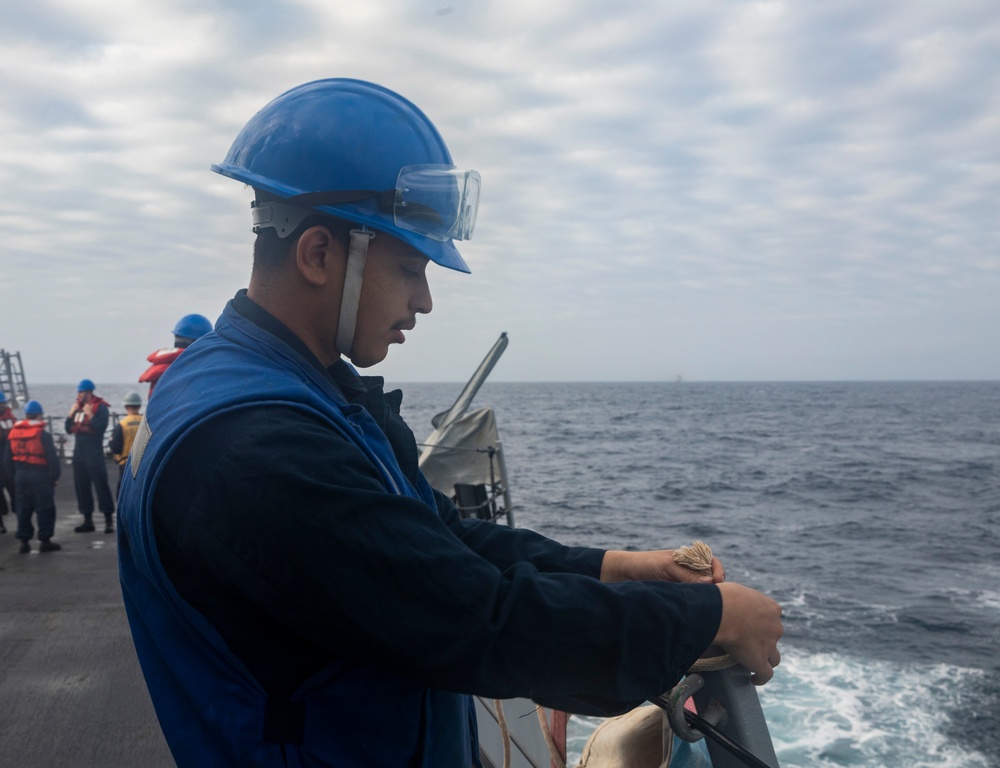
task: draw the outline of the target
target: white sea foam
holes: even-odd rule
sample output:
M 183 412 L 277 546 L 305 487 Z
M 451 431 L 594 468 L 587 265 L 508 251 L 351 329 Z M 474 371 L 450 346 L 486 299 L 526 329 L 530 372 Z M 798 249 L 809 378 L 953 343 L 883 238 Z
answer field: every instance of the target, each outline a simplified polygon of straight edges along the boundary
M 944 591 L 945 596 L 952 600 L 956 605 L 977 611 L 985 610 L 994 613 L 1000 612 L 1000 591 L 979 589 L 961 589 L 953 588 Z
M 1000 612 L 1000 591 L 983 590 L 974 595 L 974 602 L 978 605 L 993 611 Z
M 880 768 L 989 768 L 989 759 L 955 741 L 950 728 L 949 713 L 960 705 L 963 686 L 983 672 L 942 664 L 931 667 L 907 666 L 834 654 L 806 654 L 785 647 L 783 660 L 772 681 L 759 692 L 780 763 L 785 768 L 805 767 L 864 766 Z
M 841 768 L 848 765 L 864 768 L 990 768 L 989 758 L 956 742 L 950 727 L 949 714 L 961 704 L 964 685 L 983 675 L 982 671 L 943 664 L 930 667 L 907 666 L 828 653 L 808 654 L 786 646 L 774 679 L 758 691 L 781 768 Z M 568 727 L 568 746 L 572 765 L 580 756 L 584 743 L 601 719 L 573 716 Z

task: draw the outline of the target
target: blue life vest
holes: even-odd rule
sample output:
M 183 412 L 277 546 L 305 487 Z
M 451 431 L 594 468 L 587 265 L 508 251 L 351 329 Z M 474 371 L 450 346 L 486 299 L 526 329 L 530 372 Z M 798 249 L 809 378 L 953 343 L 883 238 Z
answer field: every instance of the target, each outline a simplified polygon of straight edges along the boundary
M 320 419 L 361 449 L 382 477 L 387 492 L 419 498 L 434 507 L 432 491 L 421 474 L 415 488 L 403 474 L 384 434 L 363 407 L 349 404 L 327 376 L 291 347 L 240 315 L 230 301 L 214 331 L 198 340 L 172 365 L 151 399 L 131 453 L 119 497 L 119 572 L 134 643 L 164 735 L 178 765 L 189 766 L 425 766 L 429 768 L 480 765 L 472 697 L 431 689 L 384 669 L 337 660 L 302 684 L 287 701 L 273 701 L 209 622 L 179 596 L 159 560 L 150 510 L 158 479 L 173 452 L 198 425 L 221 413 L 268 404 L 296 407 Z

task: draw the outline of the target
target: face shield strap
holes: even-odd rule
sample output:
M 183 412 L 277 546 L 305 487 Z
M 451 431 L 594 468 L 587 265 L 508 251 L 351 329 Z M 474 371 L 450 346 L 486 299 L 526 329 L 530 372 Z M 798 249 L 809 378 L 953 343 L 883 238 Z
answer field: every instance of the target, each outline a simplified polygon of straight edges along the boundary
M 363 227 L 359 229 L 353 229 L 350 233 L 350 243 L 339 317 L 336 341 L 338 352 L 350 358 L 354 341 L 364 271 L 369 242 L 376 234 Z

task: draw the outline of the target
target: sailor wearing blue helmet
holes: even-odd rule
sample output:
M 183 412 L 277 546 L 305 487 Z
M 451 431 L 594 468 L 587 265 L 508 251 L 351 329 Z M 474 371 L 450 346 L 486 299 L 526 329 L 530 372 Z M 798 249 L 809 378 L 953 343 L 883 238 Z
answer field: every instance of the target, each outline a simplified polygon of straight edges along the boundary
M 26 554 L 31 551 L 30 541 L 37 532 L 31 518 L 36 517 L 40 553 L 59 551 L 62 547 L 52 540 L 56 516 L 54 487 L 61 475 L 61 467 L 52 436 L 47 430 L 48 423 L 43 417 L 43 407 L 39 401 L 31 399 L 24 405 L 24 419 L 16 422 L 10 430 L 2 457 L 5 472 L 14 478 L 16 491 L 17 537 L 20 541 L 19 553 Z
M 414 436 L 399 415 L 400 392 L 383 393 L 382 379 L 357 372 L 380 361 L 432 307 L 427 264 L 468 272 L 456 243 L 472 237 L 481 177 L 456 166 L 436 127 L 412 102 L 381 86 L 357 80 L 327 79 L 294 88 L 269 103 L 248 122 L 214 171 L 252 187 L 255 240 L 250 287 L 235 294 L 211 332 L 181 356 L 158 386 L 132 448 L 119 499 L 119 571 L 134 641 L 166 739 L 179 765 L 338 766 L 481 766 L 471 694 L 521 696 L 574 712 L 617 714 L 667 690 L 714 640 L 766 682 L 779 658 L 780 606 L 756 591 L 726 582 L 717 559 L 705 577 L 676 564 L 670 551 L 626 552 L 564 546 L 529 531 L 465 518 L 419 471 Z
M 77 397 L 65 421 L 65 433 L 74 435 L 74 442 L 72 459 L 74 482 L 78 510 L 83 517 L 83 522 L 73 529 L 78 533 L 87 533 L 96 531 L 92 517 L 95 508 L 94 493 L 97 497 L 97 506 L 105 520 L 105 533 L 113 533 L 115 504 L 108 480 L 104 449 L 104 436 L 111 418 L 108 403 L 95 393 L 94 381 L 84 378 L 77 385 Z
M 149 354 L 146 360 L 151 364 L 140 376 L 138 382 L 150 384 L 149 395 L 151 396 L 157 383 L 172 363 L 195 341 L 213 330 L 213 326 L 210 320 L 201 314 L 187 314 L 178 320 L 173 329 L 174 343 L 172 347 L 159 349 Z

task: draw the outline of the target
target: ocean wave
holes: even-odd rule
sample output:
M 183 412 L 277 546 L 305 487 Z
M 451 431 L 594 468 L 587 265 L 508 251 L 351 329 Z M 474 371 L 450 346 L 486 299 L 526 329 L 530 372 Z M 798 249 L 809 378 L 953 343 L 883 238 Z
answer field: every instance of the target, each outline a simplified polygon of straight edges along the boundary
M 788 647 L 772 681 L 759 692 L 780 763 L 785 768 L 823 768 L 848 765 L 881 768 L 990 768 L 995 758 L 955 739 L 954 722 L 971 703 L 968 696 L 985 675 L 984 671 L 943 664 L 929 666 L 900 664 L 833 653 L 811 654 Z
M 929 666 L 903 665 L 833 653 L 810 654 L 795 648 L 785 648 L 783 659 L 771 682 L 758 691 L 780 766 L 784 768 L 974 768 L 995 767 L 997 755 L 988 754 L 961 740 L 956 724 L 962 720 L 966 709 L 976 709 L 977 702 L 969 698 L 981 695 L 984 671 L 947 664 Z M 602 719 L 575 715 L 569 721 L 567 733 L 570 757 L 578 758 L 587 739 Z
M 985 609 L 994 613 L 1000 613 L 1000 591 L 980 589 L 948 589 L 945 594 L 958 606 L 976 609 Z

